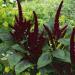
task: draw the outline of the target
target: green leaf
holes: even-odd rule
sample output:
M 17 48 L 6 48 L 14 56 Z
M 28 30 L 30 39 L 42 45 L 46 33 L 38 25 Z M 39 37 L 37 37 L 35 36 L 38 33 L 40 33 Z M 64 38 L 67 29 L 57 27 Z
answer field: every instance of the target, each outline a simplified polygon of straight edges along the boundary
M 69 37 L 71 35 L 73 28 L 72 27 L 68 25 L 68 27 L 66 32 L 66 34 L 67 32 L 66 37 Z
M 11 49 L 12 42 L 8 41 L 1 43 L 0 46 L 0 53 L 2 53 L 6 52 Z
M 16 44 L 12 46 L 12 49 L 16 50 L 20 52 L 25 53 L 25 51 L 20 45 Z
M 15 70 L 16 74 L 18 74 L 22 72 L 32 66 L 32 64 L 30 62 L 26 61 L 22 61 L 15 66 Z
M 62 50 L 55 50 L 57 51 L 53 51 L 52 55 L 54 55 L 52 56 L 60 59 L 64 59 L 65 57 L 65 52 Z
M 11 36 L 11 35 L 8 30 L 2 29 L 0 29 L 0 39 L 3 41 L 10 41 L 12 37 Z
M 57 50 L 52 53 L 53 55 L 53 57 L 55 57 L 59 59 L 64 62 L 71 63 L 70 56 L 70 52 L 66 50 Z
M 52 19 L 49 19 L 48 26 L 49 27 L 51 31 L 53 31 L 54 23 L 54 18 L 50 18 Z
M 63 38 L 58 40 L 60 41 L 59 42 L 64 45 L 67 46 L 71 45 L 70 44 L 70 39 L 67 39 Z
M 70 54 L 70 52 L 66 50 L 65 51 L 65 57 L 62 61 L 69 63 L 71 63 Z
M 50 47 L 48 44 L 45 44 L 45 45 L 42 50 L 45 52 L 49 51 Z
M 0 38 L 2 41 L 6 41 L 11 40 L 11 35 L 8 33 L 0 33 Z
M 38 60 L 38 64 L 37 62 L 38 68 L 42 68 L 42 67 L 46 66 L 52 62 L 51 56 L 49 52 L 45 52 L 47 53 L 43 53 Z
M 22 58 L 22 56 L 18 54 L 14 53 L 15 54 L 11 54 L 6 58 L 8 58 L 8 62 L 9 62 L 11 68 L 15 66 Z

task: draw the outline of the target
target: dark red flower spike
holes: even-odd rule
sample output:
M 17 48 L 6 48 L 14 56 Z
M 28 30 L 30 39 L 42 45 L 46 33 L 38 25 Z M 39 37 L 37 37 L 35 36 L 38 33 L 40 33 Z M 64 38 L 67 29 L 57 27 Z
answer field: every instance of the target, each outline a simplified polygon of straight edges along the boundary
M 34 22 L 35 20 L 34 25 L 34 31 L 29 33 L 29 45 L 32 45 L 30 47 L 34 48 L 32 47 L 37 43 L 38 33 L 38 22 L 37 17 L 35 12 L 33 12 L 34 16 Z
M 35 44 L 37 43 L 37 38 L 38 38 L 38 19 L 37 19 L 37 16 L 36 13 L 33 11 L 33 15 L 34 15 L 34 31 L 32 33 L 29 34 L 32 35 L 31 38 L 33 38 L 33 40 L 35 42 Z M 33 35 L 32 34 L 33 34 Z
M 56 50 L 57 45 L 58 47 L 59 42 L 58 41 L 59 39 L 64 37 L 65 34 L 67 29 L 67 25 L 66 25 L 62 28 L 60 30 L 59 24 L 59 20 L 61 8 L 62 8 L 63 0 L 62 0 L 60 4 L 56 14 L 55 16 L 54 27 L 52 32 L 48 27 L 49 26 L 44 25 L 45 30 L 49 33 L 48 34 L 50 41 L 52 45 L 53 50 Z
M 58 39 L 64 36 L 66 31 L 67 25 L 66 25 L 61 29 L 60 30 L 59 24 L 59 20 L 61 8 L 62 8 L 63 0 L 62 0 L 57 11 L 56 15 L 55 16 L 54 29 L 54 34 L 56 39 Z
M 62 0 L 57 11 L 56 15 L 55 15 L 54 28 L 52 32 L 51 31 L 48 27 L 44 25 L 45 28 L 48 33 L 49 37 L 51 40 L 50 40 L 54 47 L 53 48 L 55 47 L 53 41 L 53 39 L 55 43 L 59 38 L 63 38 L 66 32 L 67 26 L 66 24 L 63 28 L 60 29 L 59 24 L 59 20 L 61 8 L 62 8 L 63 0 Z
M 37 62 L 38 59 L 42 52 L 42 49 L 44 45 L 46 40 L 43 36 L 41 33 L 40 35 L 36 41 L 38 42 L 35 44 L 35 41 L 33 47 L 32 44 L 33 40 L 32 42 L 28 44 L 28 49 L 31 57 L 32 55 L 32 58 L 31 58 L 33 62 Z
M 19 13 L 19 20 L 22 21 L 23 21 L 23 17 L 22 10 L 19 0 L 17 0 L 18 7 Z
M 62 8 L 63 0 L 62 0 L 60 4 L 56 14 L 55 17 L 54 30 L 54 34 L 56 38 L 60 38 L 59 37 L 61 33 L 60 32 L 59 23 L 59 19 L 61 8 Z
M 36 11 L 33 11 L 34 17 L 34 25 L 35 23 L 34 28 L 34 30 L 36 37 L 38 33 L 38 21 L 37 16 L 35 12 Z
M 72 64 L 75 64 L 75 28 L 73 28 L 73 29 L 70 40 L 70 52 L 71 60 Z
M 46 39 L 43 37 L 43 32 L 41 33 L 39 33 L 38 26 L 38 22 L 36 13 L 33 11 L 34 17 L 34 22 L 35 20 L 34 24 L 34 28 L 33 32 L 31 32 L 29 33 L 28 42 L 28 49 L 32 57 L 32 61 L 33 60 L 37 61 L 38 57 L 40 56 L 42 52 L 42 48 L 44 45 Z
M 44 46 L 46 39 L 43 35 L 44 33 L 43 31 L 40 35 L 39 33 L 39 36 L 37 40 L 37 48 L 36 46 L 37 50 L 36 53 L 38 53 L 37 56 L 37 58 L 41 55 L 43 46 Z M 35 53 L 35 55 L 36 55 L 36 54 Z
M 15 16 L 16 21 L 14 27 L 12 29 L 15 31 L 11 33 L 13 34 L 12 35 L 15 41 L 18 42 L 22 40 L 25 34 L 26 35 L 27 35 L 31 27 L 31 22 L 30 21 L 26 21 L 26 18 L 25 20 L 23 19 L 22 10 L 19 0 L 17 0 L 18 6 L 19 17 Z

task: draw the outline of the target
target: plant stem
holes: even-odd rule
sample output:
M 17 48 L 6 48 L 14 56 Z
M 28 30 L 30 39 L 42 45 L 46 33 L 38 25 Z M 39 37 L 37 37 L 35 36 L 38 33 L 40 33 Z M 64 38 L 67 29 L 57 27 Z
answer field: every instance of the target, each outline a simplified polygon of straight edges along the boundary
M 38 74 L 37 73 L 37 63 L 34 67 L 34 75 Z
M 37 75 L 37 64 L 35 64 L 34 67 L 33 71 L 31 71 L 30 75 Z
M 15 70 L 13 71 L 13 75 L 16 75 Z

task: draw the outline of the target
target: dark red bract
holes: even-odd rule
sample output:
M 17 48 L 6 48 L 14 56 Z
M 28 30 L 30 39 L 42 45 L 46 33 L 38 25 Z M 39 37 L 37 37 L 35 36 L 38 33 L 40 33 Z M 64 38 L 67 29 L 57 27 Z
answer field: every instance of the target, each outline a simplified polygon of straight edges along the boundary
M 68 25 L 65 26 L 61 29 L 60 30 L 59 24 L 59 20 L 61 8 L 62 8 L 63 0 L 62 0 L 57 11 L 56 15 L 55 16 L 54 29 L 54 34 L 56 39 L 60 38 L 60 37 L 64 36 L 67 26 Z
M 12 32 L 12 35 L 15 41 L 18 42 L 23 40 L 24 35 L 28 35 L 26 34 L 28 33 L 31 26 L 31 25 L 30 21 L 25 20 L 27 19 L 24 20 L 23 18 L 21 6 L 18 0 L 17 1 L 18 5 L 18 9 L 19 15 L 18 17 L 15 16 L 16 21 L 14 26 L 13 29 L 14 32 Z
M 59 24 L 59 20 L 61 8 L 62 8 L 63 0 L 62 0 L 60 4 L 56 14 L 55 16 L 54 27 L 52 32 L 45 24 L 44 27 L 46 31 L 47 31 L 52 45 L 52 48 L 55 49 L 55 42 L 59 40 L 58 39 L 62 38 L 62 36 L 63 38 L 66 32 L 67 26 L 66 24 L 63 28 L 60 29 Z
M 35 59 L 39 59 L 38 58 L 41 54 L 42 53 L 42 49 L 46 40 L 47 39 L 43 37 L 43 33 L 45 32 L 39 33 L 38 24 L 38 22 L 37 17 L 35 12 L 33 10 L 34 18 L 34 22 L 35 20 L 34 24 L 34 28 L 33 32 L 31 32 L 29 33 L 28 42 L 28 49 L 31 55 L 33 60 L 38 61 Z M 36 57 L 35 58 L 35 56 L 36 56 Z
M 73 64 L 75 64 L 75 28 L 74 28 L 71 35 L 70 42 L 70 50 L 71 62 Z

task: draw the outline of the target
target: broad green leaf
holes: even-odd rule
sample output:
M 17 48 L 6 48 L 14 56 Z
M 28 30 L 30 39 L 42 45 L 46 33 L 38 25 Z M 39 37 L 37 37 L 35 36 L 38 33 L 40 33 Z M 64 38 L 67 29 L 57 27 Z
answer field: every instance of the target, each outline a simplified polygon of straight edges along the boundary
M 66 33 L 66 37 L 69 37 L 71 34 L 73 28 L 71 28 L 73 27 L 68 25 L 68 27 Z
M 25 51 L 20 45 L 16 44 L 12 46 L 12 49 L 16 50 L 20 52 L 23 52 L 24 54 Z
M 38 68 L 42 68 L 42 67 L 46 66 L 52 62 L 51 56 L 49 52 L 45 52 L 47 53 L 43 53 L 38 60 L 38 64 L 37 62 Z
M 70 56 L 70 52 L 66 50 L 57 50 L 53 52 L 53 57 L 55 57 L 59 59 L 64 62 L 71 63 Z
M 0 27 L 0 33 L 9 33 L 10 30 L 7 28 L 7 29 L 2 27 L 1 29 Z
M 18 54 L 14 53 L 15 54 L 11 54 L 6 58 L 8 58 L 8 62 L 9 62 L 11 68 L 15 66 L 22 58 L 22 56 Z
M 2 53 L 8 50 L 9 47 L 8 47 L 6 43 L 1 43 L 0 46 L 0 53 Z
M 62 61 L 69 63 L 71 63 L 70 54 L 70 52 L 66 50 L 65 51 L 65 57 Z
M 11 40 L 11 35 L 8 33 L 0 33 L 0 38 L 2 41 L 6 41 Z
M 14 44 L 10 41 L 7 41 L 0 44 L 0 53 L 2 53 L 6 52 L 11 49 L 11 45 Z
M 42 50 L 45 51 L 43 52 L 49 51 L 50 47 L 47 43 L 43 48 Z
M 0 39 L 3 41 L 10 41 L 12 37 L 11 36 L 11 35 L 8 30 L 2 29 L 0 29 Z
M 30 62 L 26 61 L 22 61 L 20 62 L 15 66 L 15 70 L 16 74 L 18 74 L 22 72 L 30 67 L 32 67 L 32 64 Z
M 53 30 L 54 22 L 54 18 L 51 18 L 48 23 L 48 27 L 49 27 L 52 32 Z
M 70 44 L 70 39 L 68 38 L 69 39 L 61 38 L 63 39 L 59 39 L 59 42 L 64 45 L 67 46 L 71 45 Z
M 52 55 L 54 55 L 52 56 L 60 59 L 64 59 L 65 58 L 65 54 L 64 50 L 55 50 L 57 51 L 53 51 Z

